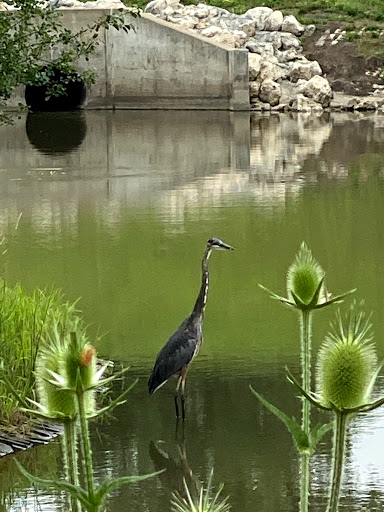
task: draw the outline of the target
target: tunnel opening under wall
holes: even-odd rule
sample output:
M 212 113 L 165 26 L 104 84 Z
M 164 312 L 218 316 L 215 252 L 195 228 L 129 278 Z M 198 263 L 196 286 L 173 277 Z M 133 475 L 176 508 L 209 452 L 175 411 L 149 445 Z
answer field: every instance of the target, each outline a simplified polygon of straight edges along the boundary
M 82 107 L 85 101 L 86 95 L 86 86 L 77 73 L 65 73 L 55 68 L 49 69 L 45 67 L 41 71 L 48 74 L 47 83 L 43 84 L 30 85 L 26 86 L 25 93 L 25 100 L 28 107 L 32 112 L 59 112 L 76 110 Z M 52 89 L 59 88 L 62 90 L 62 94 L 58 95 L 47 94 L 50 87 Z

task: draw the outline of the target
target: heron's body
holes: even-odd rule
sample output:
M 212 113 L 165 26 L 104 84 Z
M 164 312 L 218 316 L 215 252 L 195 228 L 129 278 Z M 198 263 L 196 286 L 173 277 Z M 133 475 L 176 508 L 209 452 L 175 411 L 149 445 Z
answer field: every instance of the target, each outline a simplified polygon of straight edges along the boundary
M 202 342 L 202 327 L 209 283 L 208 259 L 213 248 L 227 249 L 234 249 L 218 239 L 212 239 L 208 241 L 202 260 L 202 281 L 198 297 L 192 312 L 182 323 L 176 331 L 169 339 L 157 356 L 155 364 L 148 382 L 148 388 L 150 395 L 158 389 L 174 374 L 179 374 L 175 398 L 176 415 L 179 416 L 177 398 L 180 385 L 181 386 L 182 415 L 185 420 L 184 399 L 184 393 L 185 381 L 189 365 L 198 352 Z
M 154 367 L 148 383 L 149 393 L 151 394 L 161 387 L 173 375 L 182 371 L 184 367 L 189 365 L 189 364 L 198 352 L 202 341 L 202 332 L 201 325 L 192 318 L 192 314 L 183 321 L 178 329 L 169 339 L 159 353 Z

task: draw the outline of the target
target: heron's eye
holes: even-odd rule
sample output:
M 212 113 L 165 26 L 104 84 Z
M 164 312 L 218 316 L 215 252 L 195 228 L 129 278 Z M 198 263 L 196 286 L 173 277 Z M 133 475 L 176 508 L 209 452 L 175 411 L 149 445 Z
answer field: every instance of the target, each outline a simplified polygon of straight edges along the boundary
M 206 242 L 209 244 L 213 244 L 214 243 L 214 239 L 210 238 L 212 239 L 210 239 Z

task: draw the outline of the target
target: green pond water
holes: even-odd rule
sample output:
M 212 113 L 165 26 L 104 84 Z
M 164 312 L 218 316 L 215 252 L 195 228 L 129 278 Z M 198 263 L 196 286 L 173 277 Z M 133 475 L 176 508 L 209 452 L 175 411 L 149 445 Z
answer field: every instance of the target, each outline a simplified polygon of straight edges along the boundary
M 384 358 L 384 115 L 260 115 L 220 112 L 140 112 L 136 111 L 32 115 L 0 130 L 0 232 L 11 232 L 21 212 L 20 226 L 9 242 L 3 270 L 9 282 L 20 282 L 28 289 L 53 285 L 61 288 L 68 299 L 78 301 L 92 336 L 103 333 L 99 354 L 131 366 L 124 384 L 140 379 L 126 403 L 117 410 L 113 421 L 94 425 L 92 431 L 97 478 L 150 472 L 167 466 L 167 471 L 160 477 L 120 489 L 110 498 L 108 511 L 169 512 L 171 492 L 182 487 L 182 476 L 205 480 L 213 467 L 215 484 L 223 482 L 234 512 L 289 512 L 299 510 L 298 457 L 287 430 L 249 392 L 249 383 L 289 414 L 299 413 L 300 403 L 285 376 L 285 366 L 299 374 L 297 317 L 295 313 L 267 297 L 257 283 L 284 294 L 286 270 L 304 239 L 327 272 L 327 289 L 334 294 L 356 287 L 358 300 L 364 298 L 372 317 L 379 356 Z M 235 252 L 215 252 L 209 261 L 211 278 L 201 351 L 191 367 L 187 382 L 187 420 L 184 427 L 175 423 L 173 402 L 174 380 L 149 398 L 146 385 L 156 354 L 192 308 L 200 285 L 200 263 L 206 240 L 214 235 L 235 246 Z M 355 511 L 384 511 L 384 409 L 355 419 L 350 428 L 341 510 Z M 36 489 L 19 477 L 11 456 L 0 461 L 1 511 L 64 511 L 63 498 L 53 491 Z M 327 435 L 312 458 L 310 511 L 325 511 L 330 471 L 331 435 Z M 59 440 L 16 455 L 31 472 L 48 477 L 62 476 L 62 461 Z M 314 321 L 314 356 L 334 315 L 335 310 L 318 312 Z M 384 393 L 384 378 L 379 378 L 376 394 Z

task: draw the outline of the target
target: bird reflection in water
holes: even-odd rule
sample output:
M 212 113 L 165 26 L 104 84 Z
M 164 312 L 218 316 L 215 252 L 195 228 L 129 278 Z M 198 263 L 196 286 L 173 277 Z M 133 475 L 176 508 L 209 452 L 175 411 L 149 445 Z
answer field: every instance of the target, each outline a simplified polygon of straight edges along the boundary
M 161 441 L 151 441 L 149 447 L 149 455 L 154 465 L 155 471 L 167 470 L 158 475 L 163 487 L 168 489 L 173 493 L 177 491 L 184 494 L 184 479 L 193 497 L 198 496 L 201 488 L 201 483 L 199 479 L 193 472 L 189 465 L 187 457 L 185 437 L 183 436 L 181 440 L 176 440 L 176 455 L 171 455 L 165 442 Z

